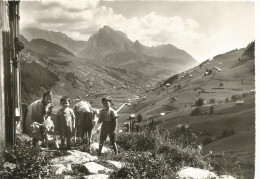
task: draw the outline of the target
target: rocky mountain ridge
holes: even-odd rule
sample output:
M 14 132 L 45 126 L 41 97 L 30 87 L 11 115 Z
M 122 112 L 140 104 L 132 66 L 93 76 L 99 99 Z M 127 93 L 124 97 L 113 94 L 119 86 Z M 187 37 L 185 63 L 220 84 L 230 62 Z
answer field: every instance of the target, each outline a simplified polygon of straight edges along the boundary
M 61 46 L 67 49 L 77 56 L 87 61 L 98 65 L 134 69 L 156 80 L 166 78 L 173 74 L 175 74 L 197 65 L 198 63 L 193 57 L 183 50 L 181 50 L 170 44 L 157 46 L 158 47 L 148 47 L 143 45 L 138 41 L 133 42 L 127 38 L 126 34 L 120 31 L 117 31 L 107 26 L 102 27 L 98 32 L 92 35 L 87 42 L 78 42 L 73 40 L 64 34 L 56 32 L 36 29 L 26 29 L 22 30 L 22 34 L 28 39 L 37 38 L 41 38 Z

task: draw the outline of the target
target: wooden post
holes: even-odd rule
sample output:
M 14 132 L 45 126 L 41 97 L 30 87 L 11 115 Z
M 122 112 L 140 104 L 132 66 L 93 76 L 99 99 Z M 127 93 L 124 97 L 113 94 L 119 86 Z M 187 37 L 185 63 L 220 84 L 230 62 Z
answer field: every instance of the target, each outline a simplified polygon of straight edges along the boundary
M 3 32 L 7 29 L 6 25 L 7 25 L 5 17 L 7 16 L 6 7 L 6 5 L 7 3 L 3 1 L 0 1 L 0 163 L 2 162 L 3 150 L 4 150 L 5 142 L 5 97 L 4 88 L 5 90 L 4 81 L 5 77 L 4 70 L 5 65 L 4 64 L 4 55 L 3 57 L 4 50 L 3 43 L 4 45 Z
M 17 50 L 15 46 L 15 39 L 19 34 L 19 24 L 18 26 L 19 18 L 19 1 L 0 1 L 0 160 L 3 153 L 4 148 L 6 143 L 14 144 L 15 140 L 15 110 L 17 107 L 20 111 L 20 77 L 19 59 Z

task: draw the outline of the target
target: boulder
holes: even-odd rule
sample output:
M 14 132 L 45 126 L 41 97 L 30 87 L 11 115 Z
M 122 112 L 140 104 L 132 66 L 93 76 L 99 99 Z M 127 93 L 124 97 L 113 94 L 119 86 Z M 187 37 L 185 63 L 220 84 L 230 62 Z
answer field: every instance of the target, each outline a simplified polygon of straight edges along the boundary
M 62 175 L 66 170 L 66 166 L 62 164 L 53 164 L 55 165 L 51 165 L 50 168 L 51 173 L 55 174 L 56 175 Z
M 210 171 L 203 169 L 196 168 L 190 167 L 185 167 L 181 168 L 181 170 L 177 172 L 177 177 L 178 175 L 179 179 L 188 179 L 186 178 L 191 179 L 216 179 L 217 177 L 218 176 L 214 173 Z
M 116 161 L 107 160 L 108 163 L 114 166 L 118 169 L 122 168 L 123 167 L 123 163 Z
M 64 156 L 55 158 L 51 160 L 51 164 L 68 164 L 66 163 L 75 164 L 85 164 L 83 163 L 94 161 L 98 159 L 96 156 L 93 156 L 86 152 L 83 152 L 75 150 L 72 150 L 68 151 L 69 155 Z
M 3 164 L 3 169 L 4 167 L 7 171 L 14 170 L 17 166 L 17 165 L 12 163 L 6 162 Z
M 70 172 L 69 173 L 73 172 L 72 167 L 71 169 L 71 164 L 63 165 L 65 164 L 53 164 L 55 165 L 51 165 L 50 168 L 50 172 L 53 174 L 57 175 L 61 175 L 65 173 L 66 173 Z
M 82 177 L 85 179 L 108 179 L 109 177 L 109 175 L 103 174 L 93 174 L 95 175 L 90 175 Z
M 77 179 L 74 177 L 69 175 L 65 175 L 64 178 L 65 179 Z
M 96 174 L 103 173 L 107 173 L 111 171 L 112 171 L 112 170 L 105 167 L 101 165 L 94 162 L 91 162 L 84 164 L 84 166 L 88 171 L 89 174 Z
M 221 175 L 216 179 L 237 179 L 233 177 L 234 176 L 228 175 Z
M 96 143 L 92 143 L 90 146 L 90 150 L 92 154 L 96 152 L 94 151 L 98 151 L 99 147 L 99 144 L 95 142 Z M 113 151 L 109 148 L 105 148 L 107 147 L 103 146 L 101 153 L 105 153 Z

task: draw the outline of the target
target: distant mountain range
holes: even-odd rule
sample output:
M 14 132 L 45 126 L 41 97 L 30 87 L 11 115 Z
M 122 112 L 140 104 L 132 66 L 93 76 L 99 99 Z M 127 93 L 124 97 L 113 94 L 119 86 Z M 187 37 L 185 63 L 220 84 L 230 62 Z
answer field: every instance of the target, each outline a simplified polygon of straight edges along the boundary
M 72 52 L 71 52 L 61 46 L 43 39 L 33 39 L 30 41 L 29 41 L 24 37 L 21 34 L 20 39 L 24 44 L 25 46 L 26 47 L 30 49 L 35 51 L 36 52 L 43 54 L 48 57 L 58 57 L 60 53 L 61 54 L 64 54 L 76 57 L 75 56 Z
M 26 28 L 21 30 L 21 34 L 27 39 L 30 41 L 30 40 L 35 39 L 43 39 L 50 42 L 54 43 L 61 46 L 76 55 L 78 53 L 86 46 L 86 41 L 76 41 L 72 39 L 65 34 L 60 32 L 50 31 L 41 29 L 33 28 Z
M 20 32 L 29 40 L 33 41 L 29 42 L 34 44 L 38 52 L 53 55 L 54 44 L 60 45 L 59 49 L 56 45 L 55 49 L 69 55 L 74 55 L 83 58 L 96 64 L 101 65 L 133 69 L 138 71 L 154 79 L 164 79 L 174 74 L 179 73 L 197 65 L 198 63 L 193 57 L 183 50 L 181 50 L 174 46 L 169 44 L 152 47 L 148 47 L 143 45 L 138 41 L 133 42 L 127 38 L 127 35 L 123 32 L 114 30 L 107 26 L 102 27 L 104 28 L 99 29 L 97 33 L 93 34 L 88 41 L 75 41 L 63 33 L 32 28 L 24 29 Z M 50 48 L 46 49 L 48 45 Z M 61 49 L 62 46 L 65 49 Z M 33 39 L 39 39 L 37 40 L 32 40 Z

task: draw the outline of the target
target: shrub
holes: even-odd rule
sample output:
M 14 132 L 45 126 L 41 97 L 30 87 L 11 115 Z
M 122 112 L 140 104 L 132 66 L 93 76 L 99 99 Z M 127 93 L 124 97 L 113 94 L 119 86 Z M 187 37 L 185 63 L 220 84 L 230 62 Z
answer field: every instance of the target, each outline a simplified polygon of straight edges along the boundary
M 247 93 L 242 93 L 241 97 L 244 97 L 242 98 L 249 96 L 251 94 Z
M 211 69 L 209 70 L 208 71 L 208 75 L 211 75 L 213 71 Z
M 199 107 L 197 107 L 193 110 L 192 111 L 190 115 L 192 116 L 199 115 L 201 114 L 201 111 Z
M 65 75 L 65 77 L 67 80 L 72 82 L 76 80 L 79 80 L 78 76 L 74 73 L 72 72 L 67 72 Z
M 161 129 L 149 130 L 147 129 L 141 132 L 133 134 L 123 134 L 119 136 L 118 141 L 118 145 L 128 151 L 120 152 L 118 156 L 114 159 L 123 161 L 126 165 L 122 168 L 114 172 L 110 176 L 110 178 L 176 178 L 176 173 L 180 168 L 186 166 L 207 168 L 205 167 L 208 166 L 208 156 L 202 156 L 201 152 L 201 148 L 199 147 L 197 142 L 192 140 L 192 136 L 188 144 L 186 138 L 183 138 L 183 135 L 173 135 L 173 133 L 169 133 L 166 129 Z
M 142 114 L 138 114 L 137 116 L 137 120 L 138 122 L 142 122 L 143 121 L 143 117 Z
M 117 142 L 120 146 L 126 150 L 143 151 L 152 150 L 150 149 L 155 149 L 156 141 L 156 140 L 155 136 L 146 134 L 149 131 L 143 131 L 139 133 L 134 133 L 129 135 L 128 133 L 124 134 L 122 134 L 119 136 L 118 137 L 118 142 Z
M 161 86 L 164 86 L 168 83 L 172 84 L 177 78 L 178 80 L 178 76 L 180 75 L 177 74 L 171 77 L 165 81 L 164 82 Z
M 228 97 L 227 98 L 226 96 L 225 103 L 229 103 L 230 101 Z
M 215 113 L 214 112 L 214 106 L 211 106 L 209 107 L 210 113 L 211 114 Z
M 198 106 L 199 107 L 204 105 L 204 99 L 200 98 L 196 101 L 195 102 L 195 106 Z
M 0 173 L 0 178 L 42 178 L 48 174 L 48 170 L 45 166 L 47 165 L 49 160 L 51 157 L 41 152 L 40 148 L 36 147 L 33 147 L 33 146 L 29 144 L 18 140 L 16 144 L 12 146 L 7 146 L 6 150 L 5 151 L 5 158 L 8 163 L 14 167 L 6 167 L 7 172 L 3 173 Z
M 216 102 L 216 99 L 215 98 L 211 98 L 209 102 L 212 104 Z
M 232 102 L 239 100 L 241 97 L 237 94 L 231 96 L 231 101 L 234 101 Z
M 122 155 L 122 158 L 126 161 L 126 165 L 122 168 L 117 171 L 112 173 L 110 176 L 111 179 L 124 178 L 128 179 L 133 178 L 142 178 L 146 179 L 155 178 L 167 178 L 167 176 L 171 176 L 175 175 L 173 170 L 170 166 L 163 158 L 153 154 L 149 152 L 127 152 L 126 154 Z
M 219 100 L 218 103 L 221 104 L 225 102 L 223 100 Z
M 222 83 L 219 84 L 220 88 L 221 87 L 225 85 Z

